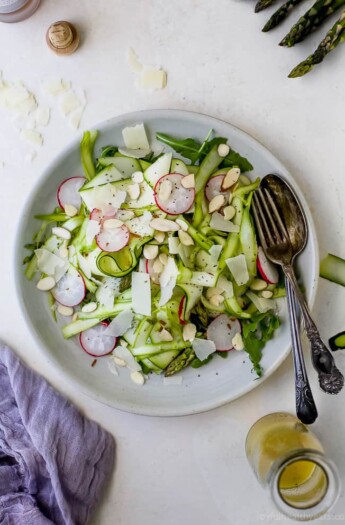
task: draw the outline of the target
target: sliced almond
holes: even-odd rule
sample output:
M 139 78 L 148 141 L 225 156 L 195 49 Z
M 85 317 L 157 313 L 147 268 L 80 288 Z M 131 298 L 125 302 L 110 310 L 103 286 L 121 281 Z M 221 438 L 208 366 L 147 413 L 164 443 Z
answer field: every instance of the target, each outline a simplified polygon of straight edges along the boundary
M 65 242 L 64 242 L 59 249 L 59 253 L 60 257 L 65 258 L 69 257 L 68 256 L 68 249 Z
M 128 346 L 128 342 L 126 340 L 122 339 L 120 339 L 120 346 L 126 347 Z
M 84 305 L 81 310 L 84 313 L 88 313 L 92 312 L 97 309 L 97 303 L 95 302 L 91 302 Z
M 235 208 L 233 206 L 229 205 L 230 206 L 226 206 L 223 211 L 224 212 L 224 216 L 225 220 L 230 220 L 235 216 L 236 212 Z
M 65 204 L 64 208 L 65 212 L 69 217 L 73 217 L 74 216 L 78 213 L 78 209 L 74 206 L 69 204 Z
M 141 386 L 144 385 L 145 381 L 145 379 L 143 375 L 140 371 L 133 371 L 135 372 L 131 372 L 130 376 L 132 381 L 136 384 Z
M 180 227 L 176 222 L 168 219 L 164 219 L 158 218 L 160 219 L 154 219 L 150 222 L 150 226 L 154 229 L 163 232 L 177 231 L 181 228 Z
M 194 241 L 192 238 L 186 231 L 180 230 L 178 233 L 179 238 L 182 245 L 183 244 L 185 246 L 190 246 L 194 245 Z
M 136 200 L 139 198 L 140 194 L 140 187 L 138 183 L 134 183 L 134 184 L 128 186 L 127 191 L 127 192 L 129 196 L 132 200 Z
M 160 253 L 159 255 L 159 259 L 160 261 L 163 265 L 164 267 L 167 264 L 168 260 L 168 255 L 165 253 Z
M 187 189 L 194 188 L 195 186 L 195 179 L 194 174 L 191 174 L 184 176 L 181 181 L 181 185 L 185 188 Z
M 240 169 L 238 168 L 231 168 L 224 177 L 222 185 L 222 190 L 226 190 L 232 186 L 238 181 L 240 174 Z
M 164 327 L 159 333 L 159 337 L 160 341 L 163 341 L 168 342 L 173 341 L 173 337 L 171 333 L 167 330 Z
M 161 261 L 160 261 L 158 257 L 154 262 L 153 265 L 153 271 L 158 274 L 162 272 L 164 268 L 164 266 Z
M 212 198 L 212 199 L 209 203 L 209 213 L 212 213 L 219 210 L 225 203 L 225 199 L 224 195 L 219 194 Z
M 151 260 L 155 259 L 158 255 L 158 253 L 159 249 L 157 245 L 150 245 L 146 244 L 144 247 L 143 252 L 144 257 L 149 260 Z
M 55 285 L 56 283 L 54 278 L 52 277 L 46 277 L 39 280 L 36 286 L 38 290 L 43 291 L 48 291 L 52 289 Z
M 262 290 L 261 296 L 266 299 L 269 299 L 273 297 L 273 292 L 270 290 L 264 290 L 263 292 Z
M 107 230 L 120 228 L 123 224 L 123 221 L 122 221 L 118 219 L 108 219 L 103 222 L 103 228 Z
M 75 312 L 72 317 L 72 322 L 74 322 L 78 320 L 78 312 Z
M 234 349 L 238 351 L 240 351 L 244 349 L 244 345 L 242 335 L 238 332 L 234 337 L 232 340 L 232 344 Z
M 230 147 L 226 144 L 220 144 L 218 147 L 218 155 L 221 157 L 226 157 L 228 155 L 230 151 Z
M 180 219 L 176 219 L 176 222 L 180 227 L 183 231 L 187 231 L 188 229 L 188 225 L 184 220 Z
M 139 184 L 143 182 L 144 178 L 143 173 L 140 171 L 136 171 L 138 172 L 134 172 L 131 177 L 133 182 L 133 183 L 137 183 Z
M 267 287 L 267 282 L 261 279 L 254 279 L 250 285 L 250 289 L 256 291 L 261 291 L 266 289 Z
M 195 338 L 196 332 L 196 326 L 192 323 L 187 323 L 183 328 L 183 340 L 192 342 Z
M 163 232 L 157 231 L 154 236 L 154 239 L 159 243 L 163 243 L 165 240 L 165 233 Z
M 165 202 L 168 200 L 171 194 L 172 190 L 172 184 L 170 180 L 166 179 L 165 179 L 160 183 L 159 188 L 158 197 L 160 201 Z
M 213 296 L 218 295 L 222 295 L 223 291 L 224 291 L 222 288 L 218 287 L 208 287 L 206 293 L 206 297 L 209 301 Z
M 224 300 L 225 300 L 223 295 L 214 295 L 210 298 L 209 302 L 214 306 L 218 306 L 224 302 Z
M 116 365 L 121 367 L 125 367 L 127 366 L 125 361 L 122 359 L 118 357 L 114 356 L 114 358 L 113 358 Z
M 68 230 L 62 227 L 53 227 L 52 229 L 52 233 L 58 237 L 63 239 L 65 240 L 69 240 L 71 237 L 71 232 Z
M 59 305 L 57 308 L 58 313 L 63 316 L 66 317 L 68 317 L 73 315 L 74 311 L 72 307 L 62 306 L 64 305 Z

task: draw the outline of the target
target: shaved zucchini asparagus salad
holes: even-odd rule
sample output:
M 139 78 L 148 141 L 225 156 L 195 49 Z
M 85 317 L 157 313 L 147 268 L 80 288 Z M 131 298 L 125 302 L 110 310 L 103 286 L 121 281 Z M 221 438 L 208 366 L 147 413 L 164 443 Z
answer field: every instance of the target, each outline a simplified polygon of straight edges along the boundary
M 276 268 L 265 257 L 257 242 L 250 210 L 252 196 L 260 180 L 251 181 L 244 173 L 253 169 L 249 162 L 231 149 L 224 138 L 207 136 L 202 144 L 190 138 L 181 140 L 158 132 L 155 137 L 187 160 L 176 159 L 170 151 L 152 152 L 143 123 L 122 130 L 125 147 L 105 146 L 95 162 L 94 153 L 97 131 L 85 131 L 81 144 L 81 161 L 85 175 L 66 178 L 57 189 L 57 206 L 52 213 L 37 216 L 41 226 L 28 248 L 32 252 L 25 260 L 27 278 L 36 280 L 37 289 L 48 293 L 53 314 L 63 320 L 62 332 L 65 338 L 78 337 L 82 350 L 96 358 L 110 356 L 116 365 L 129 367 L 133 381 L 143 385 L 146 373 L 153 372 L 171 376 L 188 366 L 196 368 L 207 363 L 216 355 L 227 357 L 230 350 L 242 350 L 248 354 L 257 375 L 263 374 L 260 362 L 263 348 L 279 325 L 274 299 L 285 294 Z

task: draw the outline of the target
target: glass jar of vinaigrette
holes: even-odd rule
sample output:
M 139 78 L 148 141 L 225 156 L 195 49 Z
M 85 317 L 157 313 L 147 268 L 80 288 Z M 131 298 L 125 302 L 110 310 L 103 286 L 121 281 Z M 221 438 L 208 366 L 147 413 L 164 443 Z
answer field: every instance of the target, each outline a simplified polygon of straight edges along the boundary
M 0 21 L 5 22 L 12 23 L 21 21 L 31 16 L 37 9 L 41 1 L 42 0 L 0 0 Z
M 273 500 L 278 509 L 287 516 L 293 519 L 302 521 L 315 519 L 328 511 L 336 501 L 340 491 L 340 480 L 334 464 L 325 456 L 323 448 L 317 437 L 303 424 L 295 417 L 287 413 L 274 413 L 265 416 L 256 422 L 249 431 L 246 441 L 246 454 L 256 476 L 262 485 L 269 488 Z

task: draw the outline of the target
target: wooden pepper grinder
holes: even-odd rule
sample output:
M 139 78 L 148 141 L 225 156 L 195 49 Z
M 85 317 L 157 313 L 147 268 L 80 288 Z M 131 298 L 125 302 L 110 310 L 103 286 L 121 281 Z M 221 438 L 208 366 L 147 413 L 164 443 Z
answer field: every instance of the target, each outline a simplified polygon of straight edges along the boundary
M 65 21 L 59 21 L 52 24 L 48 29 L 46 35 L 46 40 L 48 45 L 56 54 L 61 55 L 68 55 L 73 53 L 78 48 L 79 44 L 79 35 L 76 28 L 72 23 Z

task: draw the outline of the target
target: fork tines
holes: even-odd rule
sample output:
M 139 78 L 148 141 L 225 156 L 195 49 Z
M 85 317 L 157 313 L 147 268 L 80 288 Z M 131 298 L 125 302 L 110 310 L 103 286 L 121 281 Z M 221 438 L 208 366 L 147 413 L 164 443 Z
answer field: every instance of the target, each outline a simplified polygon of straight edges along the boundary
M 253 199 L 254 199 L 253 206 L 253 214 L 260 239 L 264 249 L 270 245 L 281 244 L 287 242 L 289 238 L 285 225 L 281 218 L 280 213 L 274 200 L 271 194 L 267 188 L 260 187 L 254 192 Z

